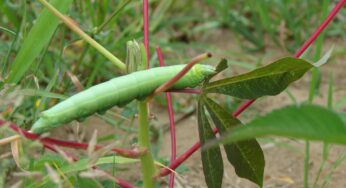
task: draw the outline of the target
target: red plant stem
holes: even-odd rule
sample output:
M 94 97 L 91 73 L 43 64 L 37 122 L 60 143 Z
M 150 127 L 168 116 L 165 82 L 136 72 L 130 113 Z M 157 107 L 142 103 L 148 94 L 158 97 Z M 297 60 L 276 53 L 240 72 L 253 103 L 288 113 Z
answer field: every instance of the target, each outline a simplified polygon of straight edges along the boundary
M 346 0 L 340 0 L 322 23 L 316 30 L 309 38 L 301 47 L 296 53 L 293 57 L 300 57 L 305 51 L 319 35 L 326 27 L 335 16 L 342 7 L 345 4 Z M 167 168 L 161 168 L 159 176 L 165 176 L 171 173 L 173 171 L 169 170 L 170 169 L 175 169 L 195 152 L 201 147 L 200 143 L 198 142 L 195 144 L 189 149 L 170 164 L 168 169 Z M 239 115 L 250 106 L 254 103 L 256 99 L 252 99 L 252 100 L 247 101 L 238 108 L 233 114 L 234 116 L 238 116 Z M 218 132 L 217 129 L 214 129 L 215 134 Z
M 184 89 L 173 89 L 166 91 L 168 92 L 183 93 L 196 94 L 200 94 L 201 92 L 201 90 L 200 89 L 186 88 Z
M 57 151 L 52 145 L 58 145 L 67 147 L 74 146 L 71 148 L 76 148 L 80 149 L 77 147 L 73 147 L 78 145 L 79 147 L 83 149 L 87 149 L 88 145 L 87 144 L 83 144 L 70 142 L 63 141 L 51 138 L 41 138 L 37 135 L 24 130 L 19 128 L 18 126 L 12 123 L 3 121 L 4 120 L 0 120 L 0 127 L 4 125 L 6 125 L 6 123 L 10 123 L 9 126 L 10 128 L 20 134 L 29 139 L 35 140 L 38 139 L 40 140 L 44 147 L 54 152 L 58 152 Z M 123 180 L 119 178 L 115 177 L 116 182 L 120 187 L 125 188 L 136 188 L 130 184 L 124 180 Z M 65 152 L 66 155 L 70 157 L 75 161 L 79 161 L 79 158 L 75 156 L 70 153 Z M 102 147 L 97 145 L 95 149 L 101 149 Z M 71 144 L 73 145 L 68 145 Z M 114 149 L 117 150 L 119 149 Z
M 116 177 L 114 177 L 115 179 L 115 183 L 117 184 L 122 188 L 137 188 L 126 181 L 120 178 Z M 105 171 L 104 172 L 110 175 L 111 176 L 113 176 Z
M 174 118 L 174 114 L 172 105 L 172 101 L 170 92 L 166 92 L 165 94 L 166 96 L 168 112 L 169 112 L 170 131 L 171 141 L 171 162 L 173 162 L 176 158 L 176 135 Z M 160 66 L 164 66 L 164 62 L 162 53 L 160 48 L 158 46 L 156 49 Z M 173 188 L 174 186 L 174 182 L 175 174 L 173 173 L 171 173 L 169 179 L 169 188 Z
M 334 8 L 327 17 L 322 23 L 315 31 L 310 37 L 301 47 L 294 55 L 295 58 L 297 58 L 301 56 L 306 50 L 317 38 L 320 34 L 328 25 L 342 7 L 346 1 L 346 0 L 341 0 Z M 238 116 L 240 114 L 255 102 L 256 99 L 252 99 L 252 100 L 247 101 L 238 108 L 234 114 L 234 116 Z
M 245 102 L 239 107 L 238 108 L 232 115 L 235 117 L 239 116 L 243 111 L 244 111 L 255 102 L 256 99 L 253 99 L 249 100 Z
M 149 63 L 150 58 L 149 43 L 149 18 L 148 4 L 148 0 L 143 0 L 143 20 L 144 26 L 143 24 L 144 36 L 144 44 L 146 52 L 147 58 L 147 70 L 149 67 L 150 61 Z
M 174 120 L 174 115 L 173 111 L 172 104 L 171 94 L 168 92 L 167 91 L 166 95 L 168 106 L 167 106 L 169 113 L 170 128 L 171 142 L 171 162 L 175 160 L 176 158 L 176 134 Z M 173 188 L 174 186 L 174 180 L 175 174 L 173 173 L 170 174 L 169 184 L 169 188 Z
M 39 140 L 42 144 L 55 145 L 77 149 L 81 149 L 85 150 L 87 149 L 89 145 L 88 144 L 75 142 L 70 141 L 66 141 L 48 137 L 41 137 L 38 135 L 27 131 L 20 128 L 16 125 L 10 122 L 6 122 L 2 120 L 0 120 L 0 127 L 6 125 L 6 123 L 9 123 L 9 127 L 16 132 L 24 136 L 25 138 L 33 140 Z M 121 148 L 112 148 L 111 152 L 112 151 L 122 156 L 132 158 L 137 158 L 141 156 L 147 150 L 139 151 L 132 150 Z M 95 147 L 96 151 L 104 147 L 103 146 L 97 145 Z
M 213 55 L 210 53 L 205 53 L 200 55 L 199 55 L 192 59 L 182 70 L 171 79 L 166 82 L 159 87 L 155 90 L 153 95 L 155 95 L 161 92 L 165 91 L 169 88 L 176 82 L 186 74 L 194 65 L 203 60 L 207 58 L 209 58 Z
M 322 23 L 315 31 L 311 36 L 301 47 L 296 53 L 294 56 L 295 58 L 300 57 L 311 44 L 320 34 L 327 26 L 330 22 L 335 16 L 346 2 L 346 0 L 340 0 L 329 14 Z
M 45 148 L 50 150 L 56 153 L 58 153 L 58 150 L 53 146 L 49 144 L 45 143 L 43 143 L 43 145 Z M 71 158 L 72 159 L 74 160 L 72 161 L 78 161 L 79 159 L 79 158 L 68 152 L 64 151 L 63 151 L 66 155 L 67 156 Z

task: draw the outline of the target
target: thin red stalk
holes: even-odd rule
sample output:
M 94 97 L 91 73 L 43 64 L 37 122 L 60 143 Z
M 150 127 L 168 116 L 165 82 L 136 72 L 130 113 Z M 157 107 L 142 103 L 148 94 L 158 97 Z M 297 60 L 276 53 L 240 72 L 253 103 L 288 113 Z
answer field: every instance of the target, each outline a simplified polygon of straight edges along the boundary
M 3 121 L 4 120 L 0 120 L 0 127 L 6 124 L 6 123 L 10 123 L 9 127 L 13 130 L 26 137 L 26 138 L 34 140 L 39 139 L 45 148 L 46 148 L 55 152 L 57 152 L 57 150 L 51 145 L 58 145 L 62 146 L 75 148 L 80 149 L 84 149 L 88 148 L 88 144 L 83 144 L 63 141 L 51 138 L 41 138 L 37 135 L 26 131 L 20 128 L 16 125 L 12 123 Z M 120 187 L 125 188 L 136 188 L 127 182 L 119 178 L 115 177 L 116 182 Z M 69 153 L 65 152 L 66 154 L 74 160 L 79 160 L 79 158 Z M 96 146 L 96 149 L 100 149 L 103 147 L 99 146 Z M 112 151 L 117 152 L 117 151 L 112 150 Z M 74 147 L 77 146 L 79 147 Z M 119 149 L 114 149 L 117 150 Z
M 150 54 L 149 47 L 149 18 L 148 4 L 148 0 L 143 0 L 143 20 L 144 40 L 144 44 L 146 52 L 147 58 L 147 70 L 149 67 Z
M 170 128 L 171 142 L 171 146 L 172 150 L 171 155 L 171 162 L 175 160 L 176 158 L 176 136 L 174 120 L 174 115 L 173 111 L 172 104 L 171 94 L 168 92 L 167 91 L 166 95 L 168 107 L 167 106 L 169 113 Z M 170 174 L 169 184 L 169 188 L 173 188 L 174 186 L 174 180 L 175 174 L 173 173 Z
M 38 135 L 27 131 L 20 128 L 16 125 L 12 123 L 3 121 L 4 120 L 0 120 L 0 127 L 5 125 L 6 123 L 10 123 L 9 126 L 11 129 L 22 135 L 28 139 L 35 140 L 39 140 L 42 144 L 55 145 L 77 149 L 81 149 L 85 150 L 88 148 L 88 144 L 75 142 L 70 141 L 66 141 L 48 137 L 41 137 Z M 137 158 L 147 151 L 138 151 L 121 148 L 112 148 L 111 152 L 112 151 L 122 156 L 126 157 Z M 96 151 L 104 147 L 103 146 L 97 145 L 95 147 Z
M 198 142 L 196 143 L 184 153 L 177 158 L 177 159 L 172 162 L 171 163 L 168 168 L 162 168 L 158 176 L 165 176 L 169 174 L 173 174 L 175 173 L 170 173 L 179 166 L 186 160 L 195 152 L 201 147 L 201 146 L 200 142 Z M 213 130 L 215 135 L 218 131 L 215 127 Z
M 311 36 L 301 47 L 296 53 L 294 56 L 296 58 L 301 56 L 305 51 L 314 41 L 327 26 L 330 22 L 335 16 L 346 2 L 346 0 L 340 0 L 329 14 L 324 20 L 322 23 L 315 31 Z
M 236 117 L 238 116 L 250 106 L 257 100 L 255 99 L 251 99 L 253 100 L 249 100 L 245 102 L 239 107 L 237 109 L 232 115 Z
M 205 53 L 200 55 L 199 55 L 194 58 L 177 74 L 174 77 L 163 84 L 155 90 L 153 95 L 154 95 L 167 90 L 169 88 L 176 82 L 186 74 L 194 65 L 203 60 L 212 56 L 211 53 Z
M 168 90 L 168 92 L 183 93 L 196 94 L 200 94 L 201 92 L 201 90 L 200 89 L 186 88 L 184 89 L 174 89 Z
M 117 184 L 122 188 L 137 188 L 126 181 L 120 178 L 116 177 L 114 177 L 115 179 L 115 183 Z M 103 172 L 109 174 L 109 176 L 113 176 L 113 175 L 108 173 L 108 172 L 102 170 Z
M 58 150 L 53 146 L 49 144 L 45 143 L 43 143 L 43 145 L 45 148 L 50 150 L 56 153 L 58 153 Z M 74 160 L 72 161 L 78 161 L 79 159 L 79 158 L 68 152 L 64 151 L 62 152 L 64 152 L 66 156 L 70 157 L 70 158 Z
M 335 16 L 342 7 L 345 4 L 346 0 L 340 0 L 322 23 L 316 30 L 295 54 L 294 57 L 300 57 L 305 51 L 319 35 L 326 27 Z M 161 168 L 159 176 L 165 176 L 171 173 L 171 170 L 168 170 L 171 169 L 175 169 L 183 162 L 190 157 L 193 153 L 197 151 L 200 147 L 201 146 L 199 142 L 195 144 L 189 149 L 170 164 L 168 169 L 167 168 Z M 256 99 L 252 99 L 252 100 L 247 101 L 238 108 L 233 114 L 234 116 L 238 116 L 239 115 L 250 106 L 254 103 Z M 214 129 L 215 134 L 218 132 L 217 129 Z
M 310 37 L 301 47 L 294 55 L 295 58 L 297 58 L 301 56 L 306 50 L 316 39 L 320 34 L 328 25 L 342 7 L 346 1 L 346 0 L 341 0 L 334 8 L 327 17 L 315 31 Z M 251 99 L 253 100 L 249 100 L 244 103 L 235 111 L 233 115 L 236 116 L 237 116 L 240 114 L 250 106 L 257 100 L 255 99 Z
M 165 94 L 166 96 L 168 112 L 169 112 L 170 131 L 171 141 L 171 162 L 173 162 L 176 158 L 176 135 L 174 119 L 174 114 L 172 105 L 172 101 L 170 92 L 166 92 Z M 160 48 L 158 46 L 156 49 L 160 66 L 164 66 L 164 62 L 162 53 Z M 171 173 L 169 179 L 169 188 L 173 188 L 174 186 L 174 182 L 175 174 L 173 173 Z

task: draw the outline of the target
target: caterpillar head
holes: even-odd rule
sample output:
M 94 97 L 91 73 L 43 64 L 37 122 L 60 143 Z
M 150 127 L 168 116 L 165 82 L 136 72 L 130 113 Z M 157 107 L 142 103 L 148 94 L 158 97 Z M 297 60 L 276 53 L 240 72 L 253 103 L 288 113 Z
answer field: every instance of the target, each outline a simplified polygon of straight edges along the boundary
M 202 75 L 204 79 L 205 78 L 211 75 L 216 73 L 216 71 L 215 67 L 214 67 L 210 65 L 208 65 L 196 64 L 192 69 L 193 73 L 196 74 L 197 77 L 201 77 L 199 76 Z
M 188 87 L 195 87 L 201 83 L 209 76 L 216 73 L 216 71 L 214 67 L 209 65 L 205 65 L 197 64 L 193 66 L 193 67 L 189 72 L 176 83 L 173 86 L 173 88 L 178 89 L 182 89 Z

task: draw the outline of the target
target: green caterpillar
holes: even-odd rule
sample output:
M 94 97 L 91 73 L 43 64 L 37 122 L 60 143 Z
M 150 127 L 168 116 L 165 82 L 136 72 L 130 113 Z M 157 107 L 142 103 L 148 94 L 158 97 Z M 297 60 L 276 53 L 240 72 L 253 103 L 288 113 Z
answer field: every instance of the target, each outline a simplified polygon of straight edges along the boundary
M 86 90 L 76 94 L 47 110 L 42 112 L 39 119 L 34 124 L 31 129 L 32 132 L 37 133 L 41 133 L 77 119 L 82 119 L 97 112 L 103 112 L 116 105 L 121 107 L 135 99 L 142 100 L 153 92 L 158 87 L 173 77 L 184 68 L 185 65 L 174 65 L 176 66 L 159 67 L 136 72 L 123 76 L 115 78 L 103 83 L 93 86 Z M 215 73 L 214 67 L 207 65 L 201 65 L 197 64 L 184 76 L 171 87 L 175 89 L 180 89 L 188 87 L 195 87 L 200 83 L 208 76 Z

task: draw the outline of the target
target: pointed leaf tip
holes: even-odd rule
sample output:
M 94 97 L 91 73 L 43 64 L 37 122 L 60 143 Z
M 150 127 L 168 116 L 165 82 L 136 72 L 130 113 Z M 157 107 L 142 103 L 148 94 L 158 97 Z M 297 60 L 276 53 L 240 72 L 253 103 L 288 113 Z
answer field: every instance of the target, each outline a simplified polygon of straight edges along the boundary
M 263 178 L 265 163 L 264 155 L 262 150 L 258 142 L 254 139 L 248 140 L 227 144 L 223 144 L 227 155 L 228 160 L 233 166 L 237 175 L 242 178 L 248 179 L 249 180 L 261 187 L 263 186 Z M 232 127 L 242 126 L 240 121 L 211 99 L 204 96 L 203 100 L 212 119 L 214 123 L 218 129 L 221 136 L 225 135 Z
M 307 71 L 313 67 L 310 63 L 304 60 L 290 57 L 286 57 L 278 60 L 268 65 L 250 72 L 241 75 L 212 82 L 206 85 L 203 90 L 206 93 L 219 93 L 236 97 L 246 99 L 254 99 L 262 96 L 269 95 L 276 95 L 283 91 L 289 84 L 297 80 L 303 76 Z
M 224 171 L 223 166 L 223 162 L 220 147 L 214 147 L 209 149 L 201 151 L 201 155 L 204 175 L 206 183 L 209 188 L 221 188 L 222 184 L 223 174 Z M 200 100 L 198 104 L 198 126 L 200 141 L 202 145 L 211 139 L 215 139 L 216 138 L 212 129 L 209 123 L 205 114 L 204 107 L 204 106 L 201 100 Z

